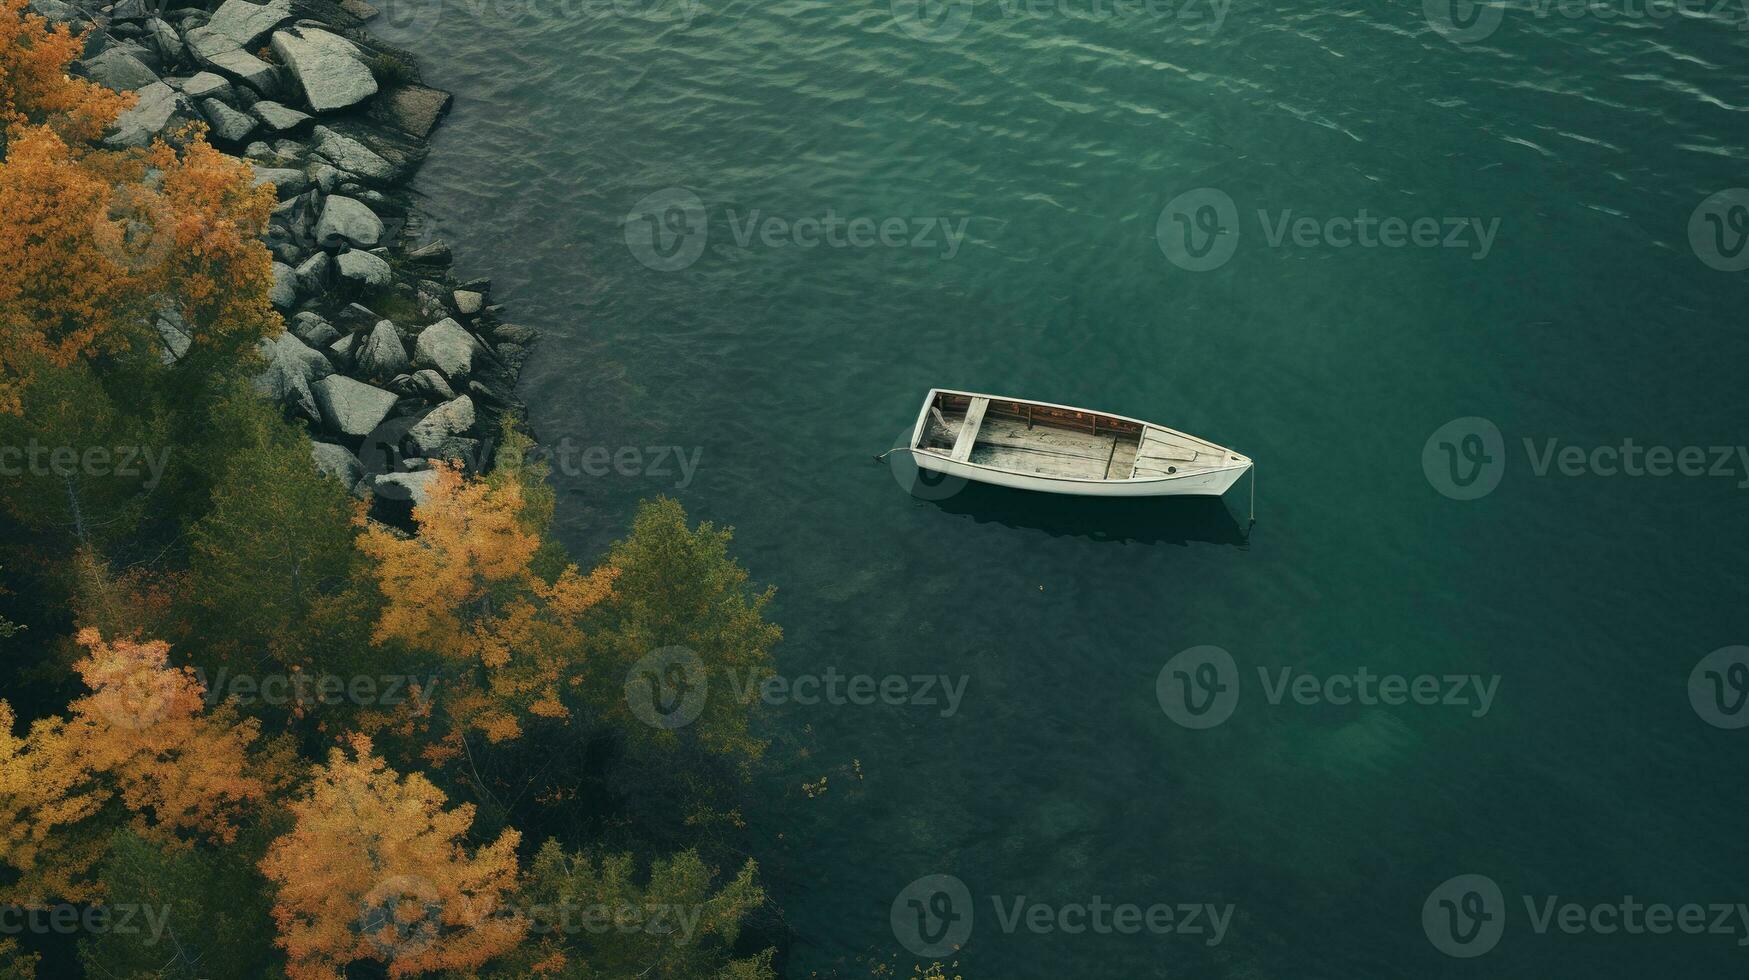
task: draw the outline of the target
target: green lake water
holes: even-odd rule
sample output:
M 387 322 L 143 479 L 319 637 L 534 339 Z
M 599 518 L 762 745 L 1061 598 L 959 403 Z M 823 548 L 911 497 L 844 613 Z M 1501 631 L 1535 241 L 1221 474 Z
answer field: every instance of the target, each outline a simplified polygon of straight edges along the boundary
M 675 494 L 695 517 L 734 525 L 736 552 L 759 582 L 776 584 L 782 673 L 964 678 L 959 705 L 776 703 L 746 837 L 793 936 L 787 975 L 865 978 L 870 961 L 911 965 L 890 918 L 896 897 L 920 876 L 954 875 L 973 898 L 959 962 L 966 977 L 1724 977 L 1749 969 L 1749 923 L 1724 934 L 1538 931 L 1530 905 L 1749 902 L 1749 729 L 1727 729 L 1744 674 L 1703 656 L 1749 640 L 1745 585 L 1749 464 L 1732 449 L 1716 475 L 1627 476 L 1595 447 L 1703 447 L 1745 443 L 1749 197 L 1713 196 L 1749 184 L 1749 40 L 1742 6 L 1493 7 L 1454 41 L 1421 3 L 1166 5 L 942 5 L 830 0 L 681 4 L 448 0 L 392 13 L 376 33 L 420 51 L 427 81 L 459 94 L 419 180 L 430 235 L 453 243 L 462 275 L 490 275 L 512 318 L 544 333 L 522 385 L 542 441 L 575 453 L 556 476 L 562 537 L 578 556 L 599 555 L 646 495 Z M 1259 461 L 1257 526 L 1246 536 L 1246 483 L 1222 500 L 1112 504 L 952 488 L 907 489 L 869 460 L 907 431 L 929 386 L 994 391 L 1148 418 L 1229 445 Z M 1092 903 L 1233 905 L 1223 937 L 1003 928 L 1019 897 L 1052 910 Z M 1263 675 L 1474 675 L 1494 687 L 1487 703 L 1346 703 L 1272 695 Z M 1228 652 L 1239 701 L 1221 725 L 1192 729 L 1163 710 L 1156 681 L 1176 653 L 1205 645 Z M 1438 948 L 1442 882 L 1486 875 L 1502 899 L 1481 909 L 1504 929 L 1493 949 L 1462 959 Z M 1552 445 L 1584 460 L 1537 469 Z M 666 445 L 698 462 L 684 477 Z

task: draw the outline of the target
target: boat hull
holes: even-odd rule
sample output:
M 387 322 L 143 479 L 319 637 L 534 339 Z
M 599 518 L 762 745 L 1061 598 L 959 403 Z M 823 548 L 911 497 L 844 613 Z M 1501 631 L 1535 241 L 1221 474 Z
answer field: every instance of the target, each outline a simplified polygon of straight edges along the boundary
M 1018 489 L 1074 496 L 1114 497 L 1221 496 L 1251 467 L 1249 463 L 1224 469 L 1156 480 L 1079 480 L 1020 473 L 946 459 L 929 452 L 912 452 L 916 465 L 922 469 L 975 482 Z

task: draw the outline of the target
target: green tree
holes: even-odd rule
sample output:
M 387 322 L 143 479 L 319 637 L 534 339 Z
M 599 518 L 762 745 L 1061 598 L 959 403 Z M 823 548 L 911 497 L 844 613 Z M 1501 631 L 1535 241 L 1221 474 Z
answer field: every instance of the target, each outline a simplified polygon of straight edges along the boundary
M 611 854 L 596 860 L 581 852 L 567 853 L 556 840 L 548 840 L 540 849 L 523 880 L 517 903 L 531 916 L 530 939 L 515 954 L 497 961 L 485 977 L 525 977 L 536 971 L 570 980 L 606 980 L 633 976 L 654 980 L 774 980 L 771 948 L 740 959 L 734 955 L 747 915 L 765 903 L 765 894 L 756 882 L 757 865 L 750 859 L 733 878 L 715 887 L 716 874 L 694 850 L 651 861 L 647 876 L 639 876 L 632 854 Z
M 245 978 L 283 976 L 283 961 L 273 944 L 274 928 L 267 894 L 254 868 L 270 831 L 260 828 L 224 849 L 166 847 L 125 830 L 115 833 L 98 873 L 106 888 L 111 927 L 80 939 L 77 954 L 87 976 L 189 980 L 213 977 Z
M 641 504 L 629 536 L 613 545 L 607 563 L 619 571 L 598 638 L 604 664 L 590 676 L 599 684 L 591 692 L 604 716 L 638 740 L 667 744 L 689 738 L 702 748 L 746 766 L 762 754 L 766 743 L 749 732 L 749 722 L 754 706 L 749 696 L 773 670 L 772 649 L 781 637 L 781 629 L 762 617 L 776 590 L 755 591 L 748 583 L 748 572 L 728 553 L 733 530 L 717 528 L 707 521 L 690 528 L 680 503 L 664 497 Z M 688 672 L 701 676 L 708 690 L 695 721 L 673 728 L 649 724 L 649 716 L 634 710 L 625 688 L 628 675 L 635 677 L 656 650 L 686 650 Z
M 265 658 L 289 668 L 337 669 L 368 646 L 369 596 L 355 576 L 354 523 L 358 505 L 340 484 L 314 468 L 309 437 L 287 424 L 244 389 L 220 403 L 221 421 L 233 448 L 223 456 L 207 510 L 189 529 L 190 564 L 186 594 L 195 605 L 197 663 L 206 668 L 254 669 Z

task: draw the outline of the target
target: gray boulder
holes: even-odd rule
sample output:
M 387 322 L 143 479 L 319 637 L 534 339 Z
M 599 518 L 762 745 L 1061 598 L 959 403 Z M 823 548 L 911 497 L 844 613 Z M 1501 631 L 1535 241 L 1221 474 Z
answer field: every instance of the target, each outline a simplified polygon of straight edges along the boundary
M 298 169 L 265 167 L 253 164 L 254 170 L 253 186 L 259 186 L 271 183 L 276 187 L 277 196 L 282 200 L 302 193 L 308 189 L 309 181 L 306 175 Z
M 143 89 L 159 81 L 157 74 L 124 47 L 111 47 L 82 63 L 85 71 L 92 80 L 115 91 L 135 91 Z
M 336 444 L 317 441 L 312 443 L 312 457 L 318 471 L 335 479 L 349 491 L 355 488 L 364 477 L 364 466 L 353 453 L 344 447 Z
M 231 48 L 201 58 L 203 62 L 225 76 L 243 81 L 257 92 L 267 95 L 277 91 L 277 74 L 273 66 L 238 48 Z
M 313 132 L 316 153 L 325 158 L 340 170 L 371 180 L 382 181 L 391 179 L 395 172 L 394 166 L 381 156 L 357 140 L 351 138 L 319 125 Z
M 140 90 L 136 105 L 118 118 L 113 132 L 104 140 L 110 147 L 146 147 L 156 136 L 201 118 L 194 104 L 184 95 L 163 82 L 155 82 Z
M 433 409 L 419 422 L 412 427 L 408 433 L 420 456 L 436 456 L 451 439 L 459 436 L 474 426 L 476 421 L 475 405 L 470 397 L 464 395 L 454 400 L 444 403 Z
M 205 26 L 191 30 L 188 39 L 190 45 L 198 49 L 235 48 L 251 48 L 269 32 L 292 16 L 290 0 L 270 0 L 260 5 L 246 0 L 227 0 L 213 14 Z
M 445 242 L 438 240 L 420 246 L 406 253 L 407 260 L 414 263 L 439 267 L 445 267 L 451 264 L 453 258 L 451 248 Z
M 415 345 L 414 361 L 417 366 L 436 368 L 455 386 L 461 386 L 473 369 L 473 360 L 479 343 L 453 319 L 446 318 L 421 330 Z
M 326 252 L 316 252 L 296 267 L 296 274 L 300 291 L 307 294 L 314 294 L 323 291 L 329 281 L 332 261 Z
M 315 233 L 319 242 L 328 241 L 331 234 L 341 236 L 356 247 L 370 248 L 378 244 L 384 229 L 382 221 L 367 207 L 354 199 L 340 195 L 330 195 L 325 202 Z
M 393 407 L 397 397 L 391 392 L 336 374 L 323 378 L 311 385 L 324 424 L 333 431 L 349 436 L 360 437 L 367 435 L 379 425 Z
M 242 142 L 255 130 L 257 123 L 256 119 L 229 106 L 215 98 L 210 98 L 203 101 L 200 106 L 210 125 L 213 136 L 220 141 L 233 144 Z
M 229 103 L 235 99 L 235 93 L 231 83 L 221 76 L 209 71 L 202 71 L 189 78 L 169 80 L 171 84 L 178 87 L 192 99 L 203 100 L 209 98 L 216 98 Z
M 152 17 L 146 23 L 146 39 L 166 66 L 174 65 L 183 59 L 185 52 L 185 47 L 180 36 L 170 24 L 160 18 Z
M 71 23 L 85 21 L 87 18 L 71 5 L 60 0 L 30 0 L 29 7 L 31 11 L 54 23 Z
M 449 93 L 425 86 L 409 84 L 395 87 L 384 92 L 377 101 L 375 111 L 377 115 L 408 134 L 422 139 L 427 137 L 450 106 L 452 99 Z
M 333 111 L 354 105 L 376 94 L 378 86 L 358 47 L 348 40 L 326 31 L 302 26 L 275 32 L 271 43 L 273 50 L 283 64 L 287 65 L 302 88 L 309 104 L 318 113 Z
M 287 407 L 311 421 L 321 421 L 320 404 L 313 387 L 333 374 L 327 359 L 288 332 L 263 342 L 261 349 L 267 360 L 268 367 L 253 380 L 256 391 L 275 404 Z
M 269 129 L 276 132 L 291 131 L 313 118 L 305 113 L 289 108 L 278 102 L 269 100 L 262 100 L 255 103 L 249 111 Z
M 325 319 L 317 313 L 307 311 L 298 313 L 293 317 L 289 330 L 309 347 L 319 350 L 332 344 L 339 336 L 339 332 Z
M 375 477 L 373 483 L 373 489 L 380 496 L 397 500 L 410 500 L 415 507 L 422 505 L 427 501 L 431 484 L 438 477 L 435 470 L 420 470 L 419 471 L 386 473 Z
M 155 326 L 164 348 L 161 354 L 161 361 L 167 365 L 175 362 L 185 355 L 192 345 L 191 333 L 184 319 L 173 309 L 166 309 L 156 317 Z
M 407 371 L 410 365 L 407 353 L 399 334 L 390 320 L 385 319 L 377 322 L 369 334 L 364 336 L 361 343 L 357 345 L 354 364 L 359 375 L 375 379 L 390 379 Z
M 338 273 L 348 280 L 372 287 L 387 286 L 392 280 L 392 270 L 385 260 L 369 252 L 354 249 L 337 256 Z
M 272 269 L 274 281 L 270 291 L 270 300 L 275 307 L 283 311 L 289 310 L 297 304 L 298 298 L 297 278 L 295 270 L 290 266 L 275 260 Z
M 407 385 L 410 394 L 428 401 L 446 402 L 456 399 L 457 395 L 440 372 L 431 368 L 417 370 L 409 379 Z
M 470 290 L 457 290 L 452 294 L 456 309 L 464 316 L 473 316 L 479 313 L 483 307 L 485 296 L 479 292 Z

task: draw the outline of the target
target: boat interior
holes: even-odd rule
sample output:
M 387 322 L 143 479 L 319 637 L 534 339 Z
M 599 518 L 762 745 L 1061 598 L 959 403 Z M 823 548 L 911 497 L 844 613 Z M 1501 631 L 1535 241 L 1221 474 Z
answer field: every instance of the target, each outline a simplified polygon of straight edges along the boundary
M 1028 475 L 1085 480 L 1160 479 L 1229 466 L 1223 448 L 1175 431 L 1107 415 L 1021 401 L 1006 400 L 955 392 L 937 392 L 928 408 L 916 450 L 950 459 Z

